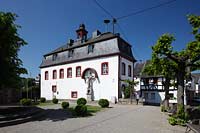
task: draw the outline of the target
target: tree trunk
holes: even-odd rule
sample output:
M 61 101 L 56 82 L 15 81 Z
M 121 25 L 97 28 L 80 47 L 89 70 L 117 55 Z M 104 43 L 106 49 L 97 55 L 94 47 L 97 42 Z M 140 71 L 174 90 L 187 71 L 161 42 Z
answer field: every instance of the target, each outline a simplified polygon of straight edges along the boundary
M 171 79 L 167 78 L 166 77 L 164 86 L 165 92 L 165 96 L 164 105 L 165 109 L 168 109 L 169 107 L 169 90 L 170 84 L 170 80 Z
M 180 105 L 184 106 L 184 82 L 185 72 L 185 68 L 183 64 L 179 65 L 178 64 L 179 68 L 177 74 L 178 74 L 177 77 L 177 81 L 178 87 L 177 90 L 178 88 L 177 93 L 177 99 L 178 107 Z

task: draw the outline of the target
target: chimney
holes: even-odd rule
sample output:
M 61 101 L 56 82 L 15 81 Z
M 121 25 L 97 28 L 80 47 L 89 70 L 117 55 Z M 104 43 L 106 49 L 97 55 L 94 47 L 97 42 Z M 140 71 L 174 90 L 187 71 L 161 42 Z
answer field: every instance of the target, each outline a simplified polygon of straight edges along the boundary
M 81 40 L 81 42 L 88 40 L 87 39 L 87 35 L 88 31 L 85 29 L 85 25 L 84 24 L 80 24 L 79 29 L 76 30 L 77 35 L 77 39 L 80 40 Z
M 94 31 L 92 34 L 92 38 L 96 38 L 97 37 L 102 33 L 98 30 Z
M 73 39 L 69 39 L 68 42 L 69 45 L 72 46 L 74 42 L 74 40 Z

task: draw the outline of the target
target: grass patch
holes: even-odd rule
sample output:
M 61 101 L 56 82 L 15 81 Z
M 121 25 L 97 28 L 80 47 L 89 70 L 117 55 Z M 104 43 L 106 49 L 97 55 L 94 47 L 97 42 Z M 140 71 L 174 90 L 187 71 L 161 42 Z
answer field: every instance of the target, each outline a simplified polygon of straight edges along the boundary
M 47 101 L 43 103 L 39 103 L 35 106 L 43 106 L 56 105 L 51 101 Z
M 88 113 L 95 113 L 101 111 L 102 108 L 98 106 L 94 106 L 88 105 L 87 106 Z
M 86 105 L 87 107 L 87 113 L 86 118 L 88 116 L 92 116 L 96 113 L 102 110 L 102 108 L 98 106 Z M 72 112 L 72 114 L 73 116 L 77 116 L 75 110 L 74 111 L 75 107 L 76 106 L 72 106 L 67 109 L 71 112 Z

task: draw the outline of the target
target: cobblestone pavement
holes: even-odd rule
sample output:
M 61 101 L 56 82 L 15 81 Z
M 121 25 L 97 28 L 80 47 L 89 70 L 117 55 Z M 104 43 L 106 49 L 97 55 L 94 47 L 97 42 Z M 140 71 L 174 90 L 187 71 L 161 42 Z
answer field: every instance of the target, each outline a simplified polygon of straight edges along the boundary
M 57 105 L 58 106 L 53 106 L 47 107 L 54 109 L 49 111 L 46 117 L 42 119 L 17 125 L 0 128 L 0 133 L 16 133 L 14 132 L 21 133 L 181 133 L 185 131 L 185 127 L 176 126 L 172 126 L 168 124 L 166 115 L 160 112 L 160 107 L 136 105 L 112 105 L 112 108 L 104 109 L 103 111 L 99 112 L 94 116 L 83 118 L 75 118 L 71 117 L 69 113 L 57 108 L 61 107 Z

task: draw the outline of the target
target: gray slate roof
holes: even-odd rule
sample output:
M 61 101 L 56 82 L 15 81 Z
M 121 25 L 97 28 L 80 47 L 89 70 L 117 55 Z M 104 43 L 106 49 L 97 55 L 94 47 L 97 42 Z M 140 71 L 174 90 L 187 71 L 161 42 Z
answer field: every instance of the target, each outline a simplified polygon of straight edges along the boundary
M 159 75 L 150 75 L 143 73 L 142 73 L 145 67 L 146 66 L 150 64 L 152 62 L 149 60 L 147 60 L 143 62 L 136 63 L 134 69 L 134 76 L 141 76 L 139 77 L 143 76 L 141 77 L 150 76 L 161 76 Z
M 120 37 L 117 35 L 116 35 L 109 32 L 101 34 L 95 38 L 91 38 L 84 42 L 78 41 L 74 42 L 72 45 L 66 44 L 44 55 L 44 58 L 40 66 L 41 68 L 50 66 L 68 63 L 86 59 L 95 58 L 97 58 L 103 56 L 110 55 L 119 54 L 128 58 L 132 60 L 133 61 L 135 61 L 135 57 L 134 59 L 131 48 L 131 45 L 129 44 Z M 88 45 L 90 45 L 93 44 L 94 46 L 94 50 L 93 52 L 88 54 Z M 72 57 L 68 57 L 68 52 L 73 49 L 74 51 L 73 55 Z M 55 54 L 57 54 L 56 60 L 53 61 L 51 56 Z M 109 43 L 109 41 L 113 41 L 111 40 L 115 38 L 116 38 L 117 42 L 115 43 Z

